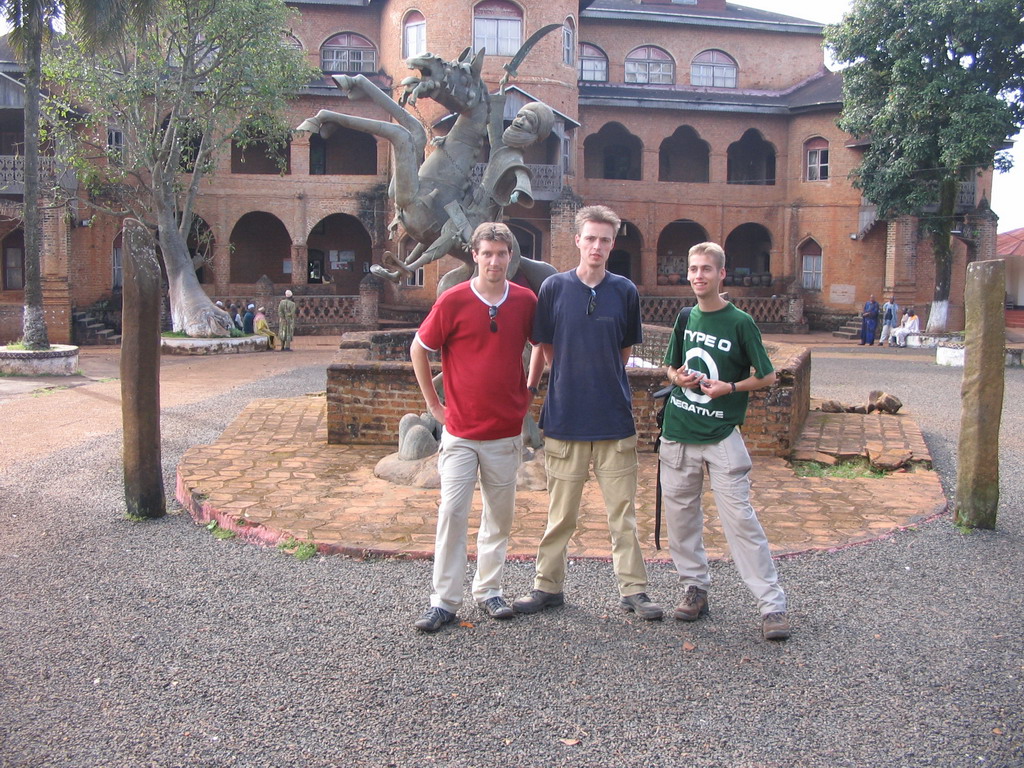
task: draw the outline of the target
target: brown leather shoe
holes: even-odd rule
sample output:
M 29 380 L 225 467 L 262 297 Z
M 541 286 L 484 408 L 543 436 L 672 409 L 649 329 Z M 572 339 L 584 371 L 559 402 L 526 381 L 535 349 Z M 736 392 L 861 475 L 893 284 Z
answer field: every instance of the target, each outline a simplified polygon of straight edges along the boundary
M 762 624 L 763 635 L 766 640 L 781 640 L 788 639 L 791 635 L 791 629 L 785 612 L 774 612 L 763 616 L 763 626 Z
M 687 589 L 682 601 L 674 610 L 673 615 L 675 619 L 686 621 L 695 621 L 703 615 L 709 614 L 707 596 L 707 591 L 698 587 L 690 585 Z

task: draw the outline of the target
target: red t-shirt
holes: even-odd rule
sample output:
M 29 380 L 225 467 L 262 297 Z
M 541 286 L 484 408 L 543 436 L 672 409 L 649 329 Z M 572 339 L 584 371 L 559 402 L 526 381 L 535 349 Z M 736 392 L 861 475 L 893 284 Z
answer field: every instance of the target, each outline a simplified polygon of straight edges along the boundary
M 523 350 L 532 333 L 536 296 L 528 289 L 508 282 L 506 297 L 497 303 L 496 332 L 491 332 L 490 305 L 475 292 L 470 281 L 455 286 L 441 294 L 417 333 L 418 343 L 430 351 L 441 350 L 446 410 L 446 429 L 451 435 L 471 440 L 490 440 L 513 437 L 521 433 L 523 420 L 532 398 L 527 388 L 523 362 Z

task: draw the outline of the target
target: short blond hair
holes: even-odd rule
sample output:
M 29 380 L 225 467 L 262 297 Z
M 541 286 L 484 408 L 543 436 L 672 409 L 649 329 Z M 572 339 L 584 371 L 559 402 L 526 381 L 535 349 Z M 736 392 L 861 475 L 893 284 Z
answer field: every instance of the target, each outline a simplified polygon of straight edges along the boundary
M 603 205 L 594 205 L 585 207 L 580 209 L 575 217 L 576 233 L 580 234 L 585 223 L 591 222 L 611 224 L 617 234 L 621 223 L 621 218 L 610 208 Z
M 706 255 L 713 259 L 719 269 L 725 268 L 726 257 L 723 248 L 714 242 L 702 242 L 691 247 L 688 253 L 688 257 L 696 255 Z

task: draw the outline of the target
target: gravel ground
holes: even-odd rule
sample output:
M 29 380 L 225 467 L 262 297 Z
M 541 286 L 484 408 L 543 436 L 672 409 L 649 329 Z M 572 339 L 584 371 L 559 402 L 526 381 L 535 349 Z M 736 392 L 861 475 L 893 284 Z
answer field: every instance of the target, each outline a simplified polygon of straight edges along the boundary
M 570 567 L 566 608 L 499 624 L 466 607 L 461 618 L 472 624 L 424 637 L 409 626 L 427 601 L 430 563 L 317 557 L 305 563 L 272 550 L 215 539 L 179 512 L 150 524 L 125 521 L 117 438 L 102 438 L 41 461 L 0 469 L 0 766 L 529 766 L 901 767 L 1020 766 L 1024 763 L 1024 621 L 1021 614 L 1024 370 L 1008 370 L 1002 458 L 1003 490 L 998 531 L 963 534 L 943 518 L 876 543 L 779 561 L 796 633 L 787 643 L 763 643 L 753 603 L 730 564 L 716 564 L 710 617 L 694 625 L 636 620 L 618 610 L 610 564 L 580 562 Z M 899 396 L 921 423 L 948 491 L 955 473 L 960 371 L 936 367 L 920 354 L 880 359 L 844 351 L 815 350 L 813 395 L 859 403 L 870 389 L 883 387 Z M 323 368 L 318 366 L 256 383 L 163 415 L 164 459 L 169 490 L 178 458 L 189 445 L 212 441 L 245 403 L 257 397 L 294 395 L 323 388 Z M 669 605 L 681 596 L 668 566 L 651 568 L 651 595 Z M 532 564 L 509 564 L 509 594 L 530 588 Z

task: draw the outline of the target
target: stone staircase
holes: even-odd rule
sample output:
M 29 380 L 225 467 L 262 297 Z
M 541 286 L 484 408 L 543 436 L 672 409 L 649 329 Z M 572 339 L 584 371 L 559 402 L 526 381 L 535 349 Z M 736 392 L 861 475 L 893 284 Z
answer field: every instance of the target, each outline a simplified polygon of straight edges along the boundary
M 119 346 L 122 338 L 116 329 L 103 320 L 102 313 L 92 309 L 86 310 L 77 310 L 73 312 L 73 340 L 79 346 L 91 346 L 102 345 Z
M 832 333 L 834 337 L 850 340 L 856 340 L 860 338 L 861 326 L 861 318 L 857 316 L 848 321 L 845 325 Z

